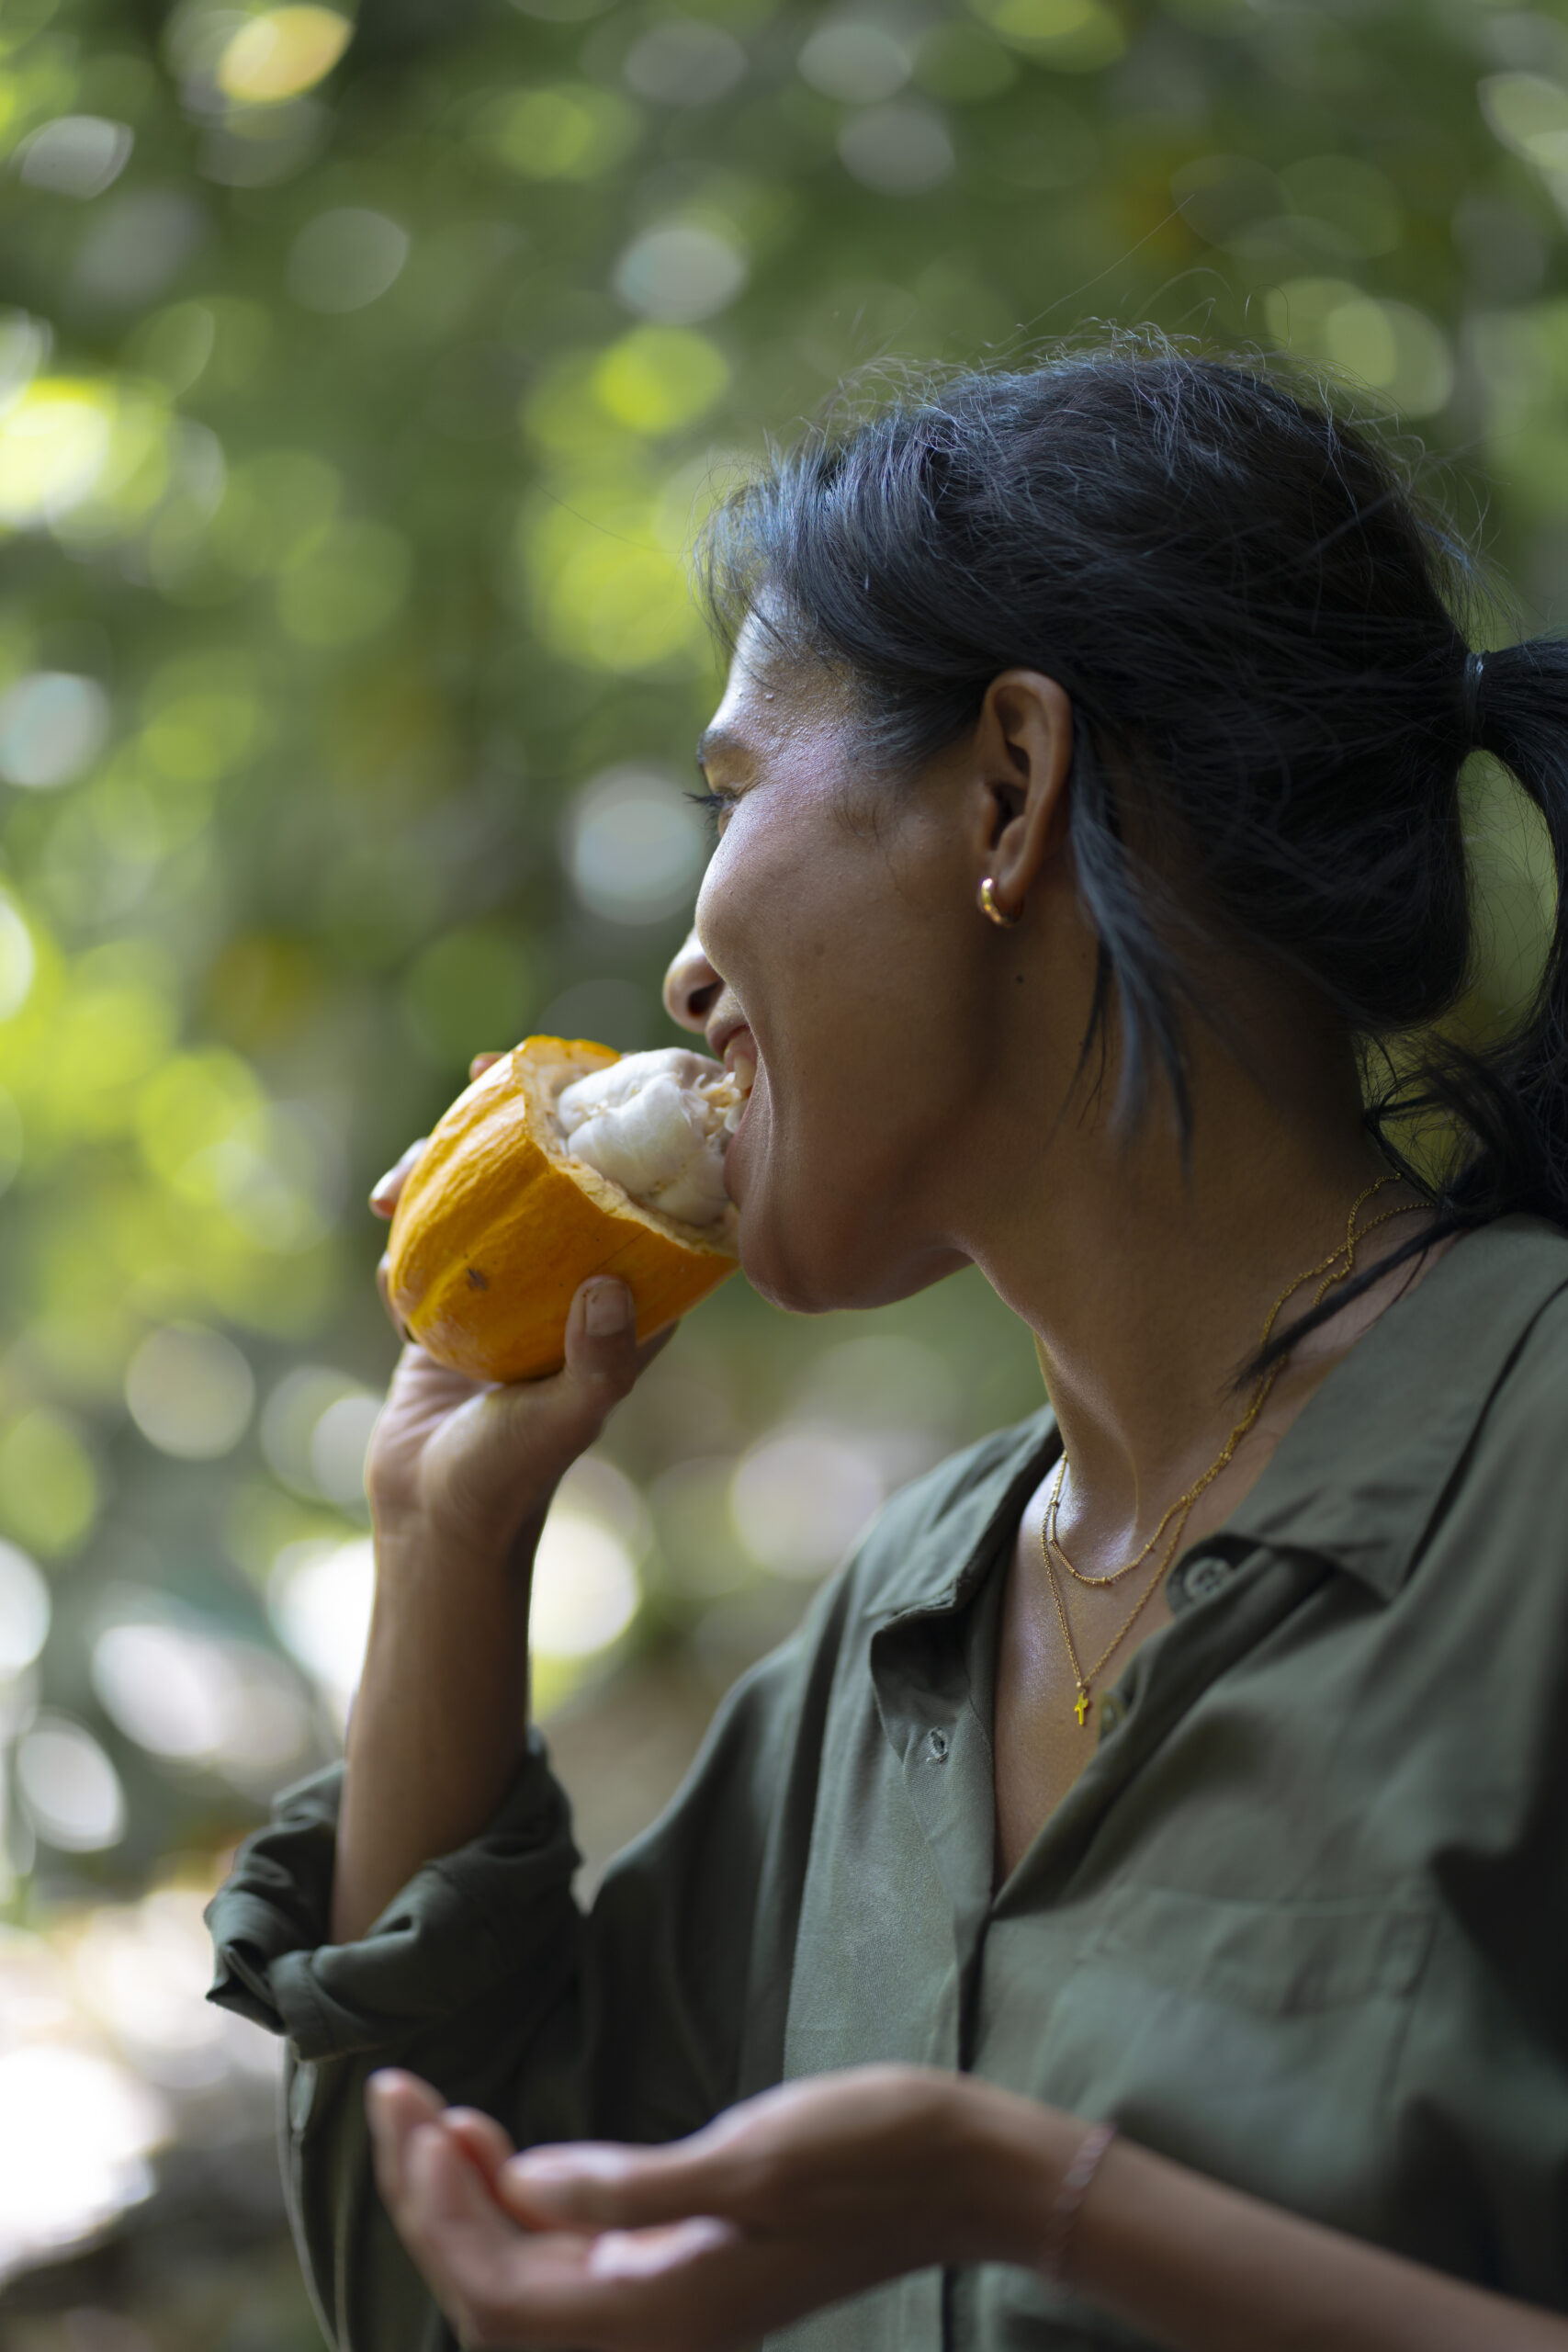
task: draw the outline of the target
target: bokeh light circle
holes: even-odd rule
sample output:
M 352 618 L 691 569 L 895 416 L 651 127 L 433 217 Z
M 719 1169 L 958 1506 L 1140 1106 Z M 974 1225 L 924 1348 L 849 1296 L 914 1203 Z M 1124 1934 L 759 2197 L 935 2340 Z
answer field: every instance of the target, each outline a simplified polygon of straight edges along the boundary
M 52 1606 L 47 1582 L 31 1558 L 17 1546 L 0 1538 L 0 1684 L 25 1671 L 41 1653 L 49 1634 Z
M 193 1325 L 165 1327 L 149 1334 L 133 1355 L 126 1374 L 125 1393 L 131 1417 L 148 1441 L 164 1453 L 185 1460 L 212 1460 L 231 1452 L 249 1425 L 256 1389 L 250 1364 L 239 1347 L 218 1331 Z
M 62 1713 L 39 1713 L 17 1747 L 15 1766 L 17 1788 L 38 1838 L 63 1852 L 90 1853 L 116 1846 L 124 1835 L 128 1817 L 124 1790 L 111 1759 L 86 1727 Z

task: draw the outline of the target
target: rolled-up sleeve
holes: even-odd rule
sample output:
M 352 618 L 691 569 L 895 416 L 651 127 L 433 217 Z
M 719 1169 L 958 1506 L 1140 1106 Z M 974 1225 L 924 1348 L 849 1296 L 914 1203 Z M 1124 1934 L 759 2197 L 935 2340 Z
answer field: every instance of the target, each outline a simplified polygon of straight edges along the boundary
M 479 1838 L 421 1869 L 359 1940 L 339 1946 L 329 1939 L 334 1845 L 344 1767 L 337 1765 L 282 1794 L 272 1821 L 242 1847 L 232 1874 L 207 1913 L 217 1952 L 217 1976 L 209 1997 L 287 2038 L 299 2057 L 315 2061 L 361 2054 L 387 2064 L 504 1982 L 525 2034 L 549 2004 L 574 1963 L 581 1921 L 570 1890 L 578 1860 L 567 1806 L 536 1736 L 500 1809 Z
M 502 1805 L 477 1839 L 420 1870 L 359 1941 L 331 1943 L 330 1913 L 341 1765 L 283 1793 L 272 1821 L 242 1847 L 232 1874 L 208 1910 L 218 1965 L 209 1998 L 286 2038 L 281 2154 L 290 2220 L 323 2329 L 343 2352 L 446 2352 L 454 2341 L 377 2199 L 362 2098 L 367 2075 L 391 2064 L 421 2073 L 452 2103 L 476 2104 L 502 2116 L 521 2143 L 578 2130 L 574 2011 L 583 1924 L 570 1890 L 577 1860 L 567 1804 L 536 1735 Z
M 391 2064 L 421 2074 L 448 2100 L 494 2114 L 518 2145 L 589 2135 L 660 2142 L 696 2128 L 741 2093 L 778 2078 L 795 1902 L 810 1832 L 822 1724 L 833 1681 L 847 1589 L 839 1581 L 818 1595 L 797 1634 L 727 1693 L 685 1785 L 664 1815 L 610 1867 L 590 1916 L 576 1905 L 570 1812 L 536 1732 L 502 1806 L 477 1838 L 421 1869 L 357 1942 L 333 1945 L 330 1922 L 341 1765 L 283 1792 L 270 1823 L 248 1839 L 208 1914 L 218 1961 L 210 1998 L 286 2038 L 283 2164 L 291 2222 L 324 2330 L 339 2352 L 448 2352 L 453 2341 L 377 2199 L 363 2095 L 367 2074 Z

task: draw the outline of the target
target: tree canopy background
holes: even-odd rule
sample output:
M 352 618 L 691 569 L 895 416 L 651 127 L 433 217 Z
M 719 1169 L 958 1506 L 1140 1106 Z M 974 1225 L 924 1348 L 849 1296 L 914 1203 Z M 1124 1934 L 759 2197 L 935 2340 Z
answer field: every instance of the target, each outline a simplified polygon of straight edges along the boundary
M 692 525 L 732 469 L 817 413 L 847 374 L 904 361 L 1019 362 L 1097 319 L 1303 357 L 1427 467 L 1431 490 L 1518 594 L 1520 626 L 1549 624 L 1568 574 L 1568 31 L 1560 11 L 1450 0 L 922 0 L 808 9 L 761 0 L 385 0 L 364 10 L 210 0 L 6 0 L 0 39 L 0 1753 L 6 1756 L 0 2059 L 18 2154 L 0 2154 L 0 2273 L 80 2245 L 124 2248 L 148 2213 L 184 2214 L 186 2287 L 66 2268 L 32 2297 L 38 2351 L 310 2342 L 292 2286 L 189 2289 L 203 2245 L 276 2239 L 268 2190 L 211 2185 L 257 2130 L 256 2068 L 199 2008 L 195 1911 L 224 1846 L 336 1740 L 369 1589 L 360 1464 L 392 1345 L 374 1296 L 367 1185 L 458 1089 L 468 1056 L 539 1027 L 637 1046 L 668 1041 L 658 977 L 684 929 L 705 846 L 683 788 L 717 675 L 682 565 Z M 1029 1339 L 975 1276 L 876 1317 L 790 1323 L 732 1283 L 696 1316 L 562 1497 L 541 1587 L 542 1703 L 600 1790 L 586 1842 L 601 1851 L 668 1785 L 716 1690 L 775 1637 L 891 1484 L 1040 1399 Z M 1471 795 L 1490 939 L 1467 1019 L 1495 1020 L 1528 982 L 1549 885 L 1518 797 L 1482 772 Z M 79 2130 L 51 2158 L 38 2133 L 63 2103 Z

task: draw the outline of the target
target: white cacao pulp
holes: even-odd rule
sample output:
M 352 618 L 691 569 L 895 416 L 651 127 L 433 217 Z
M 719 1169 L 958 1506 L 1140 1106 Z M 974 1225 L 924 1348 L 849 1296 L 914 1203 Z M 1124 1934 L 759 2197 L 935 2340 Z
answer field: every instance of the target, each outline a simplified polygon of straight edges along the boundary
M 745 1062 L 733 1075 L 705 1056 L 678 1047 L 629 1055 L 564 1087 L 556 1100 L 556 1111 L 567 1151 L 622 1188 L 634 1201 L 676 1221 L 700 1228 L 718 1225 L 731 1205 L 723 1181 L 723 1152 L 744 1111 L 753 1069 Z

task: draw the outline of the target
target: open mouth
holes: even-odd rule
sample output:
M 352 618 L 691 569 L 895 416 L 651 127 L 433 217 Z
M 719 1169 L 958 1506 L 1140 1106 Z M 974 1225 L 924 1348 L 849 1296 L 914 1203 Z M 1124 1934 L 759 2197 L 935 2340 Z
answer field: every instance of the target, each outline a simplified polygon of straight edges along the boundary
M 743 1127 L 750 1106 L 758 1062 L 758 1054 L 754 1037 L 749 1026 L 741 1026 L 727 1040 L 724 1050 L 724 1069 L 737 1100 L 735 1106 L 727 1110 L 724 1123 L 728 1131 L 724 1146 L 725 1156 Z
M 744 1092 L 749 1094 L 759 1057 L 754 1036 L 749 1026 L 743 1024 L 731 1033 L 726 1042 L 723 1056 L 723 1065 L 727 1072 L 731 1074 Z

